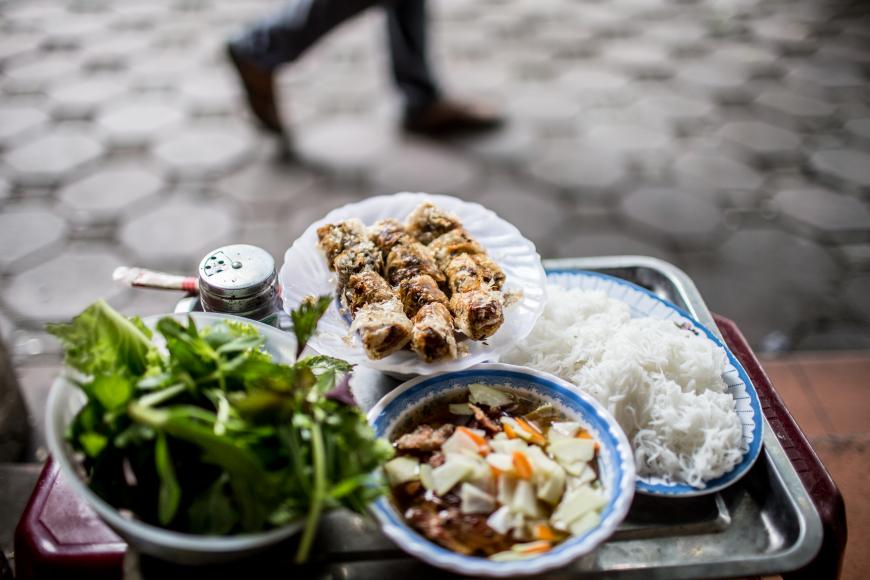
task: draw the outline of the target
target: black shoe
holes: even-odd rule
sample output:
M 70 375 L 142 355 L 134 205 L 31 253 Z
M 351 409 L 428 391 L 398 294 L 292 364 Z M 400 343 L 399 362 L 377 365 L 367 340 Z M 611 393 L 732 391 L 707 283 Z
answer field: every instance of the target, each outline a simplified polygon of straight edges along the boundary
M 269 71 L 260 68 L 247 59 L 238 55 L 232 45 L 228 43 L 227 48 L 228 55 L 238 74 L 246 95 L 251 111 L 267 131 L 277 134 L 284 135 L 285 131 L 276 103 L 276 99 L 274 83 L 274 75 Z
M 402 126 L 405 131 L 432 137 L 436 137 L 483 132 L 495 129 L 503 125 L 504 119 L 498 112 L 484 104 L 467 101 L 440 100 L 420 110 L 406 113 Z

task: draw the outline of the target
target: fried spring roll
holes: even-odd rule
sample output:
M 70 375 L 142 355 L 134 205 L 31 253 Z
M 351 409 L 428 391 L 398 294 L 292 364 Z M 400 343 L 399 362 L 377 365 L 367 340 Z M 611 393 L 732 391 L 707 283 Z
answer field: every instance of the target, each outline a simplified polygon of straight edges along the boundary
M 349 248 L 368 240 L 364 224 L 358 219 L 349 219 L 333 224 L 327 224 L 317 229 L 317 234 L 320 246 L 326 254 L 327 262 L 330 269 L 333 269 L 333 264 L 336 257 Z
M 398 286 L 402 280 L 419 275 L 430 275 L 434 281 L 439 284 L 445 281 L 445 275 L 437 266 L 428 248 L 420 243 L 415 243 L 397 245 L 390 251 L 386 263 L 386 279 L 392 286 Z
M 434 280 L 429 275 L 421 275 L 411 278 L 403 279 L 398 286 L 398 294 L 406 313 L 410 317 L 415 316 L 420 309 L 427 304 L 436 303 L 441 303 L 446 306 L 449 302 L 447 297 Z
M 485 285 L 494 290 L 500 290 L 504 284 L 505 278 L 505 274 L 499 265 L 487 255 L 484 253 L 482 254 L 472 254 L 471 258 L 477 266 L 480 277 Z
M 416 241 L 406 230 L 403 224 L 397 220 L 392 218 L 386 218 L 376 221 L 373 225 L 368 228 L 368 235 L 370 240 L 382 251 L 385 258 L 389 255 L 390 251 L 397 245 Z
M 408 217 L 406 223 L 406 230 L 420 242 L 427 246 L 436 238 L 454 229 L 461 227 L 461 223 L 457 216 L 443 210 L 430 202 L 423 202 Z
M 485 254 L 485 250 L 471 235 L 468 231 L 463 228 L 457 228 L 438 237 L 428 246 L 431 250 L 438 266 L 443 269 L 447 266 L 452 258 L 460 254 Z
M 504 321 L 503 306 L 503 297 L 500 292 L 485 290 L 474 291 L 454 294 L 450 299 L 450 310 L 453 314 L 456 327 L 464 334 L 474 340 L 481 340 L 493 335 L 500 327 Z
M 396 297 L 396 293 L 378 272 L 368 271 L 350 276 L 343 292 L 344 305 L 354 317 L 358 310 L 367 304 L 371 304 L 388 301 Z
M 365 241 L 349 247 L 337 255 L 333 263 L 333 269 L 337 272 L 339 280 L 339 289 L 343 290 L 352 275 L 364 272 L 378 272 L 382 271 L 383 265 L 383 258 L 381 252 L 372 242 Z
M 457 347 L 454 335 L 453 317 L 445 304 L 438 302 L 432 302 L 421 307 L 413 319 L 413 327 L 411 335 L 411 349 L 427 363 L 446 358 L 457 358 Z
M 453 257 L 445 268 L 444 272 L 446 276 L 448 289 L 452 295 L 479 290 L 483 288 L 483 280 L 480 268 L 475 260 L 468 254 L 460 254 Z
M 385 357 L 403 348 L 411 339 L 412 324 L 405 314 L 399 299 L 395 297 L 387 301 L 368 304 L 361 307 L 357 312 L 350 329 L 351 333 L 358 331 L 362 340 L 363 346 L 369 358 L 378 360 Z

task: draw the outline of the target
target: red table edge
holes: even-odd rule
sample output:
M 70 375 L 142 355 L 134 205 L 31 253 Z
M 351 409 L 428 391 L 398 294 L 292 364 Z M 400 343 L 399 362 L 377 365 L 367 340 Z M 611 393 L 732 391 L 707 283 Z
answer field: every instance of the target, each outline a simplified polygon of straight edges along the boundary
M 728 346 L 744 367 L 757 391 L 763 412 L 819 512 L 824 532 L 822 546 L 813 560 L 802 569 L 783 575 L 789 580 L 839 577 L 847 536 L 845 505 L 840 491 L 778 394 L 746 340 L 733 321 L 717 315 L 713 316 Z M 17 578 L 31 578 L 47 571 L 39 562 L 38 555 L 49 556 L 52 547 L 38 544 L 35 537 L 26 531 L 41 526 L 38 517 L 48 494 L 42 492 L 53 484 L 59 472 L 56 465 L 49 457 L 15 531 L 16 574 Z M 51 577 L 75 577 L 87 569 L 89 578 L 117 575 L 125 551 L 120 543 L 116 551 L 100 555 L 83 553 L 73 559 L 56 554 L 50 568 L 54 573 Z
M 802 568 L 783 576 L 789 580 L 828 578 L 837 578 L 840 572 L 847 539 L 846 510 L 843 498 L 837 486 L 777 392 L 745 338 L 732 320 L 714 314 L 716 323 L 722 333 L 726 343 L 745 368 L 757 392 L 763 413 L 819 513 L 823 529 L 823 539 L 819 552 L 812 561 Z

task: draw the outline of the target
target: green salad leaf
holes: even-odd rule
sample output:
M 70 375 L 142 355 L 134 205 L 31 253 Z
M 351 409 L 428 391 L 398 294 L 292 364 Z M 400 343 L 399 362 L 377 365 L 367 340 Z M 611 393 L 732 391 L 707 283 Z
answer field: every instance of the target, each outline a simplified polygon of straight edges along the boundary
M 49 326 L 49 331 L 63 341 L 68 365 L 79 373 L 71 377 L 88 399 L 67 429 L 67 439 L 79 453 L 91 487 L 112 505 L 130 511 L 144 521 L 182 532 L 220 535 L 259 531 L 304 518 L 305 524 L 296 559 L 301 562 L 307 558 L 320 517 L 327 510 L 344 507 L 360 513 L 385 490 L 378 468 L 393 454 L 389 443 L 376 437 L 361 411 L 353 405 L 348 383 L 353 367 L 345 361 L 326 356 L 307 357 L 289 365 L 276 362 L 264 349 L 264 339 L 253 325 L 227 320 L 199 328 L 191 317 L 185 322 L 169 316 L 157 321 L 156 330 L 165 341 L 165 349 L 158 349 L 148 328 L 138 319 L 125 317 L 100 300 L 68 323 Z M 300 353 L 331 301 L 328 297 L 307 301 L 291 315 Z

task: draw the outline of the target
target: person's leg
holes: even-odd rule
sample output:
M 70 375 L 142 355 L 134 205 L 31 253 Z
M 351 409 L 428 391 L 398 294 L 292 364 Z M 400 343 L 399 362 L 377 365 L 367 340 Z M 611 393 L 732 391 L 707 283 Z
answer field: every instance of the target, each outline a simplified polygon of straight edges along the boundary
M 273 71 L 281 65 L 295 60 L 323 36 L 338 25 L 372 6 L 383 3 L 382 0 L 292 0 L 286 4 L 275 14 L 259 21 L 231 39 L 230 44 L 235 54 L 246 59 L 265 71 Z
M 395 0 L 386 4 L 389 45 L 393 76 L 404 98 L 406 110 L 410 112 L 418 112 L 423 110 L 441 97 L 428 58 L 428 49 L 426 6 L 425 0 Z
M 283 135 L 284 127 L 277 107 L 273 74 L 280 65 L 295 60 L 324 35 L 341 23 L 375 4 L 380 4 L 382 0 L 291 0 L 277 13 L 256 23 L 229 40 L 227 47 L 230 58 L 237 70 L 252 111 L 266 129 Z

